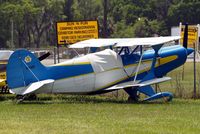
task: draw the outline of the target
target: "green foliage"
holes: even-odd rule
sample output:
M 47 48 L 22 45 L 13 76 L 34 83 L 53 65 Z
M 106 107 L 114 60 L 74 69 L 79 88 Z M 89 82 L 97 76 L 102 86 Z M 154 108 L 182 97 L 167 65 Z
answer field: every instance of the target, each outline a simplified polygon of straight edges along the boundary
M 99 29 L 100 37 L 103 37 L 103 16 L 104 10 L 103 6 L 104 0 L 4 0 L 0 2 L 0 47 L 9 47 L 11 44 L 11 26 L 13 21 L 14 27 L 13 31 L 14 37 L 14 43 L 15 47 L 41 47 L 55 45 L 56 43 L 56 33 L 55 23 L 58 21 L 95 20 L 99 20 Z M 177 25 L 181 22 L 188 22 L 191 24 L 198 24 L 200 21 L 200 4 L 199 0 L 186 0 L 182 1 L 176 0 L 138 0 L 140 1 L 132 0 L 107 0 L 108 4 L 108 37 L 139 37 L 152 36 L 159 35 L 157 36 L 169 35 L 169 33 L 171 26 Z
M 136 22 L 133 27 L 134 35 L 136 37 L 147 37 L 158 36 L 162 36 L 167 34 L 167 30 L 163 30 L 163 29 L 165 26 L 164 27 L 164 22 L 159 22 L 156 20 L 151 21 L 146 18 L 139 18 Z
M 124 38 L 133 37 L 134 36 L 133 31 L 133 27 L 132 26 L 128 26 L 124 23 L 126 22 L 121 21 L 114 25 L 114 28 L 115 26 L 112 36 L 116 38 Z
M 169 15 L 169 19 L 168 21 L 173 25 L 174 25 L 180 22 L 188 22 L 190 24 L 198 24 L 200 21 L 200 7 L 199 9 L 200 5 L 200 1 L 189 0 L 185 2 L 181 2 L 177 4 L 172 5 L 169 10 L 168 17 Z

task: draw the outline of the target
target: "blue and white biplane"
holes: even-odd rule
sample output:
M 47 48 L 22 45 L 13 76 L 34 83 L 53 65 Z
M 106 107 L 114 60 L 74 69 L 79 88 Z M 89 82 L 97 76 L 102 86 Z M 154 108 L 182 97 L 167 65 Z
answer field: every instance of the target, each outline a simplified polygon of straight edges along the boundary
M 149 101 L 161 98 L 166 98 L 169 102 L 173 96 L 171 92 L 156 92 L 150 85 L 163 82 L 170 80 L 171 78 L 166 76 L 167 73 L 184 64 L 188 55 L 192 53 L 194 50 L 185 46 L 178 45 L 163 47 L 162 46 L 167 43 L 176 41 L 180 39 L 180 37 L 166 36 L 168 37 L 129 38 L 115 39 L 92 39 L 79 42 L 69 46 L 72 48 L 93 48 L 92 49 L 100 47 L 107 47 L 111 48 L 99 52 L 90 53 L 86 55 L 68 60 L 64 62 L 49 66 L 45 66 L 30 52 L 26 50 L 16 50 L 11 56 L 8 62 L 7 69 L 7 82 L 11 93 L 16 94 L 22 100 L 25 96 L 43 93 L 70 94 L 98 94 L 105 93 L 121 89 L 125 90 L 129 96 L 129 100 L 138 101 L 138 93 L 142 93 L 147 96 L 143 101 Z M 150 50 L 143 50 L 147 47 L 153 48 Z M 118 52 L 114 51 L 113 48 L 117 48 Z

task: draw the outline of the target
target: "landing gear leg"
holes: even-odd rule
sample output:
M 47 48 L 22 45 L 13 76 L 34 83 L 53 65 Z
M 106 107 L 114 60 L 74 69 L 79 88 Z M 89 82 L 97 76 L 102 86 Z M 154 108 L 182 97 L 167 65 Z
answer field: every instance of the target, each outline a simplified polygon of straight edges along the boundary
M 8 86 L 6 84 L 3 88 L 3 92 L 5 93 L 9 93 Z
M 138 102 L 139 101 L 139 97 L 138 96 L 134 97 L 129 96 L 127 101 L 130 102 Z
M 28 95 L 17 95 L 16 98 L 18 102 L 23 102 L 21 101 L 27 100 L 32 101 L 33 100 L 37 100 L 37 98 L 36 94 L 32 94 Z
M 135 88 L 125 88 L 127 89 L 123 89 L 129 94 L 128 101 L 129 102 L 138 102 L 139 100 L 139 94 L 137 89 Z
M 25 96 L 23 95 L 16 95 L 17 102 L 22 102 L 25 98 Z

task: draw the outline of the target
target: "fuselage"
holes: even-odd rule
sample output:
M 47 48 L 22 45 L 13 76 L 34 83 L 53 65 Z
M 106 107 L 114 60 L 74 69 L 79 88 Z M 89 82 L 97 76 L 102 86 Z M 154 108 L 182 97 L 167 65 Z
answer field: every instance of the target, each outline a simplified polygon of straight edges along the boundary
M 47 76 L 49 80 L 54 78 L 55 82 L 52 89 L 46 90 L 46 92 L 61 93 L 72 93 L 77 94 L 98 93 L 109 87 L 122 82 L 133 80 L 135 78 L 140 56 L 136 54 L 124 55 L 117 55 L 114 51 L 110 50 L 104 50 L 104 51 L 91 54 L 73 59 L 56 65 L 47 67 L 47 71 L 45 76 Z M 157 57 L 155 68 L 155 73 L 156 77 L 161 77 L 165 75 L 169 72 L 185 63 L 188 53 L 186 49 L 181 46 L 172 46 L 168 47 L 165 47 L 159 50 L 159 57 Z M 149 50 L 144 53 L 141 64 L 137 73 L 137 77 L 136 79 L 138 83 L 148 72 L 151 68 L 152 62 L 154 55 L 154 50 Z

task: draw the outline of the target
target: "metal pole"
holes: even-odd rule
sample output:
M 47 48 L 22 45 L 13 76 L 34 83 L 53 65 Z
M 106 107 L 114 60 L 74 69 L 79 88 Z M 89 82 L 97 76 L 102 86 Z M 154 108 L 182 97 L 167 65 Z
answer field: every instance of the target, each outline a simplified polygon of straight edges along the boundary
M 195 61 L 193 61 L 194 65 L 194 92 L 193 96 L 195 100 L 196 98 L 196 48 L 195 43 L 193 44 L 194 48 L 194 54 L 193 58 L 194 56 L 193 60 Z
M 197 26 L 197 33 L 198 31 L 197 38 L 197 49 L 196 47 L 197 51 L 198 52 L 199 52 L 199 38 L 200 34 L 199 36 L 200 30 L 200 25 L 198 23 Z M 198 54 L 199 53 L 197 53 L 197 54 Z
M 11 21 L 11 47 L 14 47 L 14 43 L 13 41 L 14 35 L 13 37 L 14 33 L 13 35 L 14 31 L 13 33 L 14 26 L 12 18 Z
M 56 47 L 54 47 L 54 64 L 56 64 Z
M 57 57 L 58 63 L 60 63 L 59 54 L 59 45 L 57 45 Z
M 182 27 L 182 23 L 180 21 L 179 26 L 179 34 L 181 37 Z M 179 39 L 179 44 L 181 44 L 181 39 Z

